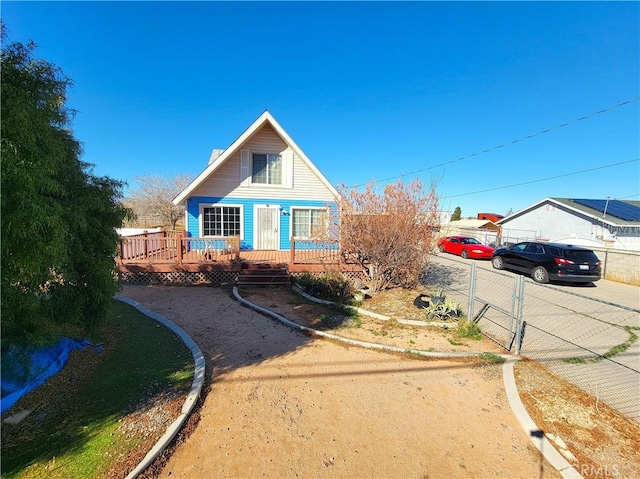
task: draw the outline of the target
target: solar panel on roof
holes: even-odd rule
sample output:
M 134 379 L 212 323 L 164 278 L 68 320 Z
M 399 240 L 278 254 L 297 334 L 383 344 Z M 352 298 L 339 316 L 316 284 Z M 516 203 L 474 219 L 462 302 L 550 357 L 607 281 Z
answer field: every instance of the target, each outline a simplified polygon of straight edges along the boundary
M 603 216 L 608 215 L 627 221 L 640 221 L 640 207 L 618 200 L 608 200 L 582 199 L 574 199 L 571 201 L 596 210 L 603 214 Z

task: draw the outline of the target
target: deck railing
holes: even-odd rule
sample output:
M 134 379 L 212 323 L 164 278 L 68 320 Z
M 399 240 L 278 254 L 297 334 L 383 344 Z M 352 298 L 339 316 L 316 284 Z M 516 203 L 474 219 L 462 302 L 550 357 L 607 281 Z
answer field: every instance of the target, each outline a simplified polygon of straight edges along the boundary
M 178 233 L 164 232 L 149 233 L 121 238 L 119 250 L 118 261 L 122 264 L 149 263 L 198 263 L 216 261 L 225 261 L 235 262 L 239 261 L 240 242 L 239 237 L 220 237 L 190 238 Z
M 142 268 L 147 267 L 151 268 L 155 265 L 163 265 L 168 268 L 185 264 L 192 265 L 197 264 L 226 263 L 238 266 L 241 260 L 239 236 L 229 237 L 187 237 L 181 232 L 157 232 L 125 237 L 121 237 L 117 261 L 123 266 L 130 265 Z M 355 262 L 342 252 L 337 241 L 326 241 L 292 238 L 290 252 L 270 252 L 276 255 L 269 261 L 277 262 L 288 261 L 290 266 L 312 270 L 320 268 L 331 269 L 354 266 Z M 247 251 L 243 254 L 249 262 L 256 254 L 269 252 Z M 260 261 L 264 262 L 264 257 L 260 257 Z
M 343 261 L 338 241 L 327 241 L 302 239 L 291 237 L 290 264 L 339 264 Z

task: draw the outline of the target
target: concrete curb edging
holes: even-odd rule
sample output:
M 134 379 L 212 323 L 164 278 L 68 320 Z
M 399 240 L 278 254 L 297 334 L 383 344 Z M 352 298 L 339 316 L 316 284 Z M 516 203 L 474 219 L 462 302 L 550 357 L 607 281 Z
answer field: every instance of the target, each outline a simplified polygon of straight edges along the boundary
M 432 352 L 407 348 L 402 348 L 372 343 L 351 339 L 300 325 L 285 318 L 274 312 L 250 302 L 241 297 L 236 286 L 233 286 L 233 295 L 240 303 L 250 308 L 263 313 L 275 319 L 292 328 L 353 345 L 360 346 L 365 348 L 383 350 L 392 352 L 409 353 L 427 357 L 436 357 L 440 358 L 453 357 L 479 357 L 482 353 L 476 352 Z M 318 300 L 327 304 L 334 304 L 329 302 L 324 302 L 324 300 Z M 510 355 L 501 355 L 506 358 L 510 358 Z M 363 312 L 363 315 L 365 310 L 358 310 Z
M 146 308 L 134 300 L 121 296 L 116 296 L 115 299 L 130 305 L 142 313 L 164 325 L 179 336 L 192 353 L 194 360 L 194 378 L 191 389 L 183 406 L 180 414 L 137 466 L 125 479 L 135 479 L 155 460 L 174 438 L 180 430 L 193 409 L 200 394 L 204 382 L 205 366 L 204 357 L 200 349 L 190 336 L 181 328 L 166 318 Z M 555 448 L 543 435 L 530 416 L 520 398 L 515 380 L 514 365 L 520 358 L 505 354 L 500 356 L 506 359 L 503 368 L 503 381 L 508 401 L 514 415 L 534 445 L 548 462 L 566 479 L 585 479 Z M 240 297 L 237 286 L 233 286 L 233 295 L 241 304 L 267 315 L 294 329 L 361 347 L 386 351 L 416 354 L 421 356 L 442 358 L 451 357 L 477 357 L 482 353 L 431 352 L 383 345 L 350 339 L 297 324 L 272 311 L 254 304 Z M 298 292 L 309 300 L 323 304 L 335 304 L 331 302 L 312 297 L 298 289 Z M 357 308 L 358 312 L 382 319 L 390 319 L 381 315 Z
M 457 328 L 457 324 L 413 320 L 403 319 L 397 319 L 396 321 L 401 324 L 423 327 L 429 326 L 454 329 Z M 316 298 L 306 293 L 296 285 L 293 285 L 292 288 L 296 293 L 313 302 L 328 305 L 334 305 L 337 303 L 330 301 Z M 351 306 L 349 306 L 360 313 L 379 320 L 390 321 L 391 317 L 381 314 L 372 312 L 362 308 Z
M 520 359 L 512 356 L 503 364 L 503 381 L 509 404 L 514 414 L 522 427 L 529 437 L 534 446 L 538 449 L 545 459 L 566 479 L 583 479 L 583 477 L 555 448 L 542 433 L 528 413 L 520 398 L 515 380 L 514 365 Z
M 203 385 L 205 376 L 205 362 L 204 357 L 200 349 L 190 336 L 181 328 L 166 318 L 146 308 L 139 303 L 129 298 L 121 296 L 116 296 L 115 299 L 130 305 L 142 313 L 162 324 L 179 336 L 192 353 L 194 360 L 194 376 L 191 388 L 188 394 L 180 414 L 169 426 L 165 432 L 143 459 L 126 477 L 126 479 L 133 479 L 137 477 L 152 463 L 169 444 L 181 429 L 189 415 L 195 406 Z
M 520 398 L 515 380 L 514 365 L 519 358 L 511 355 L 503 354 L 499 356 L 506 359 L 503 368 L 503 382 L 509 404 L 516 418 L 542 456 L 566 479 L 584 479 L 572 465 L 567 461 L 542 434 L 530 416 Z M 361 347 L 396 352 L 410 353 L 422 356 L 443 358 L 450 357 L 477 357 L 482 353 L 457 353 L 431 352 L 401 348 L 353 340 L 297 324 L 269 310 L 249 302 L 240 296 L 237 286 L 233 286 L 233 295 L 240 303 L 250 308 L 263 313 L 293 328 Z M 331 305 L 335 303 L 310 296 L 298 289 L 296 290 L 309 300 L 322 304 Z M 369 314 L 374 317 L 383 316 L 357 308 L 356 309 L 363 314 Z M 389 319 L 384 316 L 377 319 Z

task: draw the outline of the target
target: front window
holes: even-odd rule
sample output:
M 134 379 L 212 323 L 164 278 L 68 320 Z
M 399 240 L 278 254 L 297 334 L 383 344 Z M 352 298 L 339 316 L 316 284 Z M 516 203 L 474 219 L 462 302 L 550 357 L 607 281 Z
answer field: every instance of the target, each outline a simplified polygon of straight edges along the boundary
M 282 162 L 281 155 L 277 154 L 253 154 L 252 159 L 252 183 L 279 185 L 282 184 Z
M 324 231 L 326 224 L 326 209 L 292 209 L 293 215 L 293 236 L 297 238 L 309 238 L 316 237 Z
M 240 217 L 240 207 L 218 206 L 213 207 L 207 207 L 203 209 L 203 236 L 229 236 L 240 235 L 241 218 Z

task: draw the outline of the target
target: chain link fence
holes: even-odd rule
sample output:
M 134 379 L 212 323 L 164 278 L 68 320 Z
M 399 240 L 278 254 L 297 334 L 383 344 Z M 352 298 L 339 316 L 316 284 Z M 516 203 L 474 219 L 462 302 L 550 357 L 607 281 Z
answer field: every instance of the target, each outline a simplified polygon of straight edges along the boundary
M 467 306 L 467 316 L 477 322 L 483 334 L 514 354 L 518 354 L 541 363 L 550 370 L 568 380 L 597 399 L 605 402 L 630 418 L 640 423 L 640 310 L 630 307 L 593 298 L 588 295 L 588 287 L 537 284 L 524 275 L 490 269 L 490 264 L 485 265 L 446 255 L 439 255 L 426 271 L 425 284 L 437 284 L 445 288 L 448 296 Z

